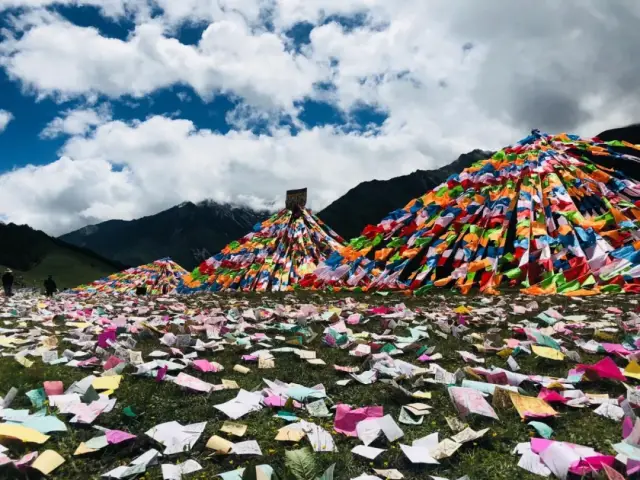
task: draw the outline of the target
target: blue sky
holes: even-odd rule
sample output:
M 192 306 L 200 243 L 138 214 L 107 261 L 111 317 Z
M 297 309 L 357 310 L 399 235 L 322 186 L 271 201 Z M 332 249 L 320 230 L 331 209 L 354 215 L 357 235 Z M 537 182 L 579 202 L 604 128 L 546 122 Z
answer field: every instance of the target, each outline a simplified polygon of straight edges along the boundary
M 214 200 L 258 207 L 281 203 L 286 189 L 308 186 L 311 207 L 320 209 L 362 181 L 388 178 L 449 163 L 473 148 L 496 148 L 516 141 L 534 127 L 549 131 L 572 131 L 586 136 L 637 121 L 638 99 L 633 87 L 639 68 L 627 61 L 640 36 L 632 27 L 639 11 L 634 3 L 621 0 L 614 13 L 595 3 L 577 11 L 571 4 L 544 2 L 534 8 L 500 0 L 478 6 L 478 2 L 409 1 L 399 4 L 378 0 L 182 0 L 0 0 L 0 218 L 34 226 L 55 235 L 112 218 L 138 218 L 186 201 Z M 598 52 L 598 69 L 594 65 L 592 52 Z
M 21 114 L 14 116 L 4 135 L 0 135 L 0 173 L 31 164 L 42 165 L 55 161 L 58 157 L 57 153 L 64 143 L 64 137 L 40 139 L 40 134 L 49 122 L 55 118 L 61 110 L 78 108 L 85 104 L 84 100 L 56 101 L 50 98 L 38 99 L 37 95 L 23 89 L 20 82 L 10 80 L 5 71 L 0 71 L 0 89 L 3 93 L 0 103 L 0 109 Z M 189 118 L 198 129 L 208 129 L 221 134 L 226 134 L 234 127 L 227 122 L 226 117 L 242 100 L 231 94 L 218 94 L 211 100 L 205 101 L 187 86 L 178 85 L 151 93 L 142 98 L 124 97 L 115 100 L 99 97 L 97 103 L 108 101 L 113 111 L 113 117 L 126 121 L 141 120 L 153 115 L 178 116 Z M 362 104 L 347 112 L 343 112 L 329 102 L 310 99 L 303 99 L 298 102 L 300 108 L 299 119 L 306 128 L 329 125 L 339 126 L 346 131 L 356 131 L 382 124 L 386 118 L 385 112 L 371 105 Z M 105 18 L 96 6 L 72 7 L 53 5 L 50 9 L 77 25 L 97 28 L 103 36 L 125 41 L 136 24 L 127 18 L 113 19 Z M 196 45 L 207 26 L 206 22 L 198 25 L 184 25 L 170 35 L 185 45 Z M 294 24 L 285 34 L 292 42 L 291 49 L 297 49 L 309 43 L 309 34 L 314 25 L 304 22 Z M 337 15 L 326 18 L 321 24 L 336 22 L 348 30 L 363 24 L 365 19 L 358 14 L 346 17 Z M 255 121 L 250 124 L 251 130 L 257 133 L 266 131 L 264 122 Z M 4 12 L 0 28 L 9 27 L 8 14 L 19 12 L 19 9 Z M 282 118 L 279 123 L 290 127 L 294 135 L 299 129 L 286 118 Z

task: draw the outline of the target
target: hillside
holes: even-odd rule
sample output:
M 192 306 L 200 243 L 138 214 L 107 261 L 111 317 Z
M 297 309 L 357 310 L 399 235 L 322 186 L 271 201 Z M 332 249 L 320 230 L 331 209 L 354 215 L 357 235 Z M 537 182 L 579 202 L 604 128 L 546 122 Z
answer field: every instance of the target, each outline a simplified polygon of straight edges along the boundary
M 157 214 L 130 221 L 113 220 L 86 227 L 59 237 L 65 241 L 81 247 L 86 247 L 108 258 L 131 265 L 141 265 L 160 258 L 169 257 L 188 270 L 194 268 L 200 260 L 216 253 L 228 243 L 241 237 L 250 231 L 254 225 L 269 216 L 268 212 L 259 212 L 246 208 L 206 201 L 197 204 L 186 202 Z
M 5 224 L 0 224 L 0 271 L 4 272 L 5 268 L 11 268 L 14 272 L 17 279 L 22 281 L 27 286 L 35 286 L 40 287 L 47 275 L 52 274 L 59 288 L 72 287 L 82 283 L 88 282 L 117 271 L 124 269 L 125 265 L 107 259 L 89 250 L 69 244 L 59 239 L 53 238 L 40 231 L 35 230 L 25 225 Z

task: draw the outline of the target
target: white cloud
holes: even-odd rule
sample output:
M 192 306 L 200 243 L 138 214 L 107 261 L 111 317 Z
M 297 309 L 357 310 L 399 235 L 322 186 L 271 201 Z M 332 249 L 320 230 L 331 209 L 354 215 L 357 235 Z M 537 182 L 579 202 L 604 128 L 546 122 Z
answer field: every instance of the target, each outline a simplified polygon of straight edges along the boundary
M 0 133 L 4 132 L 4 131 L 7 127 L 14 117 L 12 113 L 8 111 L 0 109 Z
M 322 77 L 321 68 L 303 56 L 292 56 L 286 51 L 281 38 L 270 32 L 252 32 L 242 20 L 223 20 L 209 25 L 197 46 L 186 45 L 164 35 L 163 26 L 157 22 L 138 25 L 127 41 L 103 37 L 96 29 L 79 27 L 55 15 L 35 17 L 34 24 L 21 36 L 11 37 L 0 45 L 0 61 L 10 76 L 42 95 L 56 95 L 64 99 L 98 93 L 115 98 L 125 95 L 142 97 L 156 90 L 178 84 L 189 84 L 202 98 L 209 99 L 216 93 L 231 93 L 260 108 L 293 110 L 293 101 L 312 93 L 314 81 Z
M 163 19 L 168 25 L 175 26 L 185 22 L 213 22 L 228 19 L 241 19 L 252 25 L 258 25 L 263 14 L 272 4 L 272 0 L 179 0 L 151 0 L 150 3 L 163 9 Z
M 0 11 L 19 8 L 28 9 L 35 9 L 56 6 L 93 6 L 99 8 L 103 15 L 110 17 L 121 17 L 127 14 L 132 14 L 148 16 L 149 10 L 149 3 L 143 0 L 0 0 Z
M 274 129 L 272 136 L 233 131 L 225 135 L 196 129 L 191 121 L 157 116 L 141 122 L 112 121 L 99 126 L 87 136 L 73 136 L 63 147 L 60 160 L 44 167 L 29 166 L 0 176 L 0 214 L 6 214 L 13 222 L 26 223 L 57 235 L 84 225 L 112 218 L 134 218 L 159 211 L 186 200 L 199 201 L 207 198 L 255 205 L 275 200 L 281 206 L 286 189 L 309 187 L 311 207 L 319 210 L 359 182 L 372 178 L 389 178 L 437 162 L 436 156 L 452 160 L 451 150 L 460 150 L 463 145 L 450 145 L 427 133 L 417 139 L 410 133 L 383 134 L 378 136 L 344 134 L 333 128 L 317 128 L 292 135 L 287 129 Z M 417 147 L 423 141 L 433 156 Z
M 520 139 L 531 129 L 566 130 L 588 136 L 608 128 L 639 121 L 640 101 L 637 92 L 640 64 L 631 60 L 640 41 L 640 5 L 634 0 L 539 1 L 531 4 L 509 0 L 476 1 L 416 0 L 397 2 L 386 0 L 154 0 L 165 12 L 152 20 L 143 14 L 150 1 L 112 1 L 113 11 L 136 12 L 136 28 L 126 40 L 104 37 L 95 29 L 78 27 L 50 12 L 35 11 L 16 20 L 16 32 L 0 44 L 0 65 L 29 92 L 58 98 L 143 97 L 157 90 L 177 85 L 190 87 L 206 101 L 222 91 L 240 100 L 238 107 L 226 117 L 234 130 L 225 135 L 197 129 L 189 119 L 158 117 L 127 123 L 101 116 L 89 108 L 64 113 L 49 125 L 45 135 L 70 134 L 56 163 L 43 167 L 28 167 L 0 176 L 0 213 L 57 234 L 102 219 L 139 217 L 187 200 L 210 198 L 254 205 L 280 198 L 287 188 L 309 187 L 312 206 L 319 209 L 362 180 L 391 177 L 415 170 L 438 167 L 475 148 L 496 148 Z M 300 128 L 298 102 L 307 98 L 328 100 L 347 115 L 363 104 L 377 107 L 389 116 L 380 129 L 359 134 L 331 127 L 302 130 L 295 136 L 277 123 L 286 114 Z M 169 35 L 183 23 L 206 22 L 207 27 L 197 45 L 185 45 Z M 293 52 L 285 31 L 300 20 L 314 23 L 309 44 Z M 363 14 L 367 24 L 346 29 L 335 23 L 319 25 L 328 16 Z M 246 130 L 255 121 L 269 124 L 269 135 L 257 136 Z M 318 91 L 317 83 L 330 81 L 336 88 Z M 261 22 L 268 16 L 275 29 L 270 30 Z
M 80 108 L 66 111 L 47 124 L 40 135 L 43 138 L 55 138 L 61 135 L 75 135 L 84 136 L 94 128 L 111 120 L 111 112 L 108 105 L 105 104 L 96 109 L 90 108 Z

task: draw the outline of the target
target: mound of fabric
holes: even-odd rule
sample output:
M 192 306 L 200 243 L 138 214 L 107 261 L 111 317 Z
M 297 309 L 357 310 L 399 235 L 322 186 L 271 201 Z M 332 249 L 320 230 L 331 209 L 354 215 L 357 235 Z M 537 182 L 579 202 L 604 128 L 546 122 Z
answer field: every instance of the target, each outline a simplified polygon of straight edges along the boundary
M 178 293 L 191 293 L 199 291 L 287 291 L 293 289 L 305 276 L 314 272 L 318 264 L 343 247 L 344 240 L 306 208 L 296 207 L 292 209 L 284 209 L 263 222 L 255 226 L 253 231 L 242 238 L 229 244 L 218 254 L 201 263 L 192 273 L 184 276 L 178 289 Z
M 331 286 L 361 286 L 370 289 L 407 289 L 419 294 L 433 287 L 454 287 L 465 293 L 477 286 L 482 293 L 497 293 L 501 284 L 522 288 L 528 294 L 548 294 L 587 295 L 603 292 L 640 292 L 640 184 L 614 169 L 603 166 L 640 161 L 634 156 L 619 152 L 617 148 L 640 151 L 640 146 L 618 141 L 604 142 L 597 138 L 584 139 L 574 135 L 561 134 L 553 136 L 534 130 L 530 136 L 451 177 L 444 183 L 383 219 L 377 226 L 370 225 L 328 264 L 321 265 L 322 278 L 313 281 Z
M 174 292 L 182 276 L 189 272 L 169 258 L 164 258 L 145 265 L 134 267 L 95 281 L 87 285 L 82 285 L 72 289 L 70 293 L 83 294 L 104 293 L 123 294 L 134 295 L 137 289 L 144 287 L 147 294 L 156 295 L 166 294 Z

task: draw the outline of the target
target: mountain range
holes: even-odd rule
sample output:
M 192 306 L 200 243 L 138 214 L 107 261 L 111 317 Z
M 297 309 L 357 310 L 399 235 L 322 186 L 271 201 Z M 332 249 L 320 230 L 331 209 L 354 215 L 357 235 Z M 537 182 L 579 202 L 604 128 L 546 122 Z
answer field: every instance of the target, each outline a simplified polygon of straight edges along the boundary
M 270 216 L 268 211 L 255 211 L 249 208 L 217 203 L 210 200 L 198 203 L 186 202 L 157 214 L 130 221 L 112 220 L 85 227 L 62 236 L 60 239 L 71 244 L 93 250 L 99 254 L 131 266 L 145 264 L 160 258 L 169 257 L 187 269 L 193 268 L 202 260 L 207 258 L 221 250 L 226 244 L 245 235 L 255 224 Z
M 418 170 L 410 174 L 386 180 L 374 180 L 361 183 L 318 213 L 318 216 L 344 238 L 348 239 L 358 236 L 365 226 L 371 224 L 376 224 L 383 218 L 392 211 L 405 206 L 412 199 L 422 195 L 446 180 L 449 176 L 470 166 L 477 161 L 489 158 L 493 152 L 475 150 L 469 153 L 461 155 L 457 160 L 443 167 L 432 170 Z
M 229 242 L 239 238 L 251 230 L 254 224 L 268 218 L 269 212 L 253 210 L 243 207 L 206 201 L 196 204 L 187 202 L 154 215 L 130 221 L 112 220 L 86 227 L 64 235 L 59 238 L 76 246 L 88 248 L 103 256 L 128 265 L 140 265 L 168 255 L 187 269 L 192 269 L 203 259 L 218 252 Z M 376 224 L 390 212 L 405 205 L 412 199 L 423 194 L 475 162 L 491 157 L 492 151 L 475 150 L 461 156 L 452 163 L 434 170 L 418 170 L 410 174 L 386 180 L 374 180 L 360 183 L 317 214 L 320 218 L 346 239 L 356 237 L 367 224 Z M 640 143 L 640 124 L 606 131 L 598 135 L 602 140 L 625 140 L 635 144 Z M 632 162 L 625 162 L 615 165 L 604 165 L 617 168 L 633 178 L 639 178 L 640 165 Z

